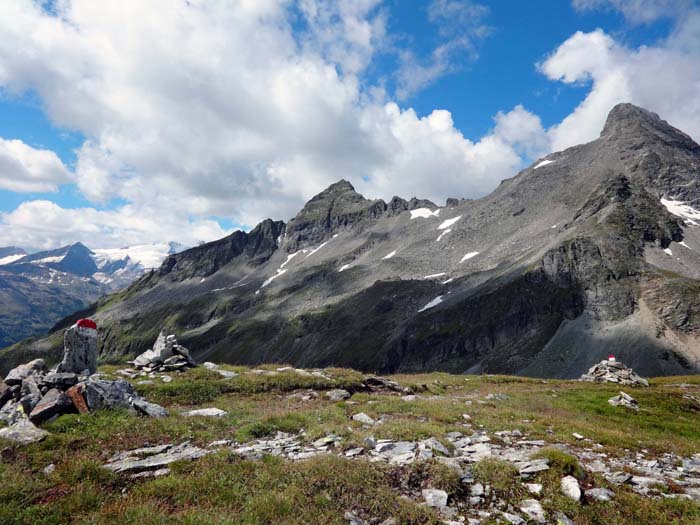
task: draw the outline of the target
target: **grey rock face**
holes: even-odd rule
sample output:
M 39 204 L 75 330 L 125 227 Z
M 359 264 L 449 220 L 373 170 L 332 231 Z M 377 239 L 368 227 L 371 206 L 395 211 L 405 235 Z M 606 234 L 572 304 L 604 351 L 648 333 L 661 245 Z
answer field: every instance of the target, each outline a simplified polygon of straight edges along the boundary
M 140 449 L 116 455 L 111 461 L 104 465 L 104 467 L 115 472 L 140 472 L 160 469 L 176 461 L 193 460 L 212 452 L 191 445 L 186 442 L 179 445 L 167 445 Z
M 70 373 L 81 374 L 85 370 L 89 370 L 89 375 L 94 374 L 97 370 L 97 331 L 90 328 L 75 325 L 65 331 L 64 336 L 64 354 L 63 359 L 57 368 L 57 372 L 62 373 Z

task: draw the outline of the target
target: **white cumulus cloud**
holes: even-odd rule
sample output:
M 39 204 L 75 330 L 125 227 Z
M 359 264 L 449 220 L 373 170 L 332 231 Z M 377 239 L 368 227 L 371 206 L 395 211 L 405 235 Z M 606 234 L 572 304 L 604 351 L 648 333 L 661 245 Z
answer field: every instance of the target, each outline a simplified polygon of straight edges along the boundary
M 52 192 L 58 190 L 58 185 L 71 182 L 71 174 L 54 152 L 47 150 L 34 148 L 19 140 L 7 140 L 0 138 L 0 188 L 16 192 Z

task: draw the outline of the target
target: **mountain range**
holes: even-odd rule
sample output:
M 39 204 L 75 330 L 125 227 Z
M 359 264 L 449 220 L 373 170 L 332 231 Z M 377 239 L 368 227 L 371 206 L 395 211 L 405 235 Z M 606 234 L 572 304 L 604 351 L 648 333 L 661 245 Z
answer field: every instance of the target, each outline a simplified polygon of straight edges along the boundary
M 306 367 L 343 366 L 386 373 L 430 370 L 517 374 L 545 377 L 576 377 L 612 353 L 645 376 L 696 372 L 700 361 L 700 145 L 655 114 L 627 103 L 613 107 L 598 140 L 543 157 L 478 201 L 449 198 L 443 207 L 423 199 L 368 200 L 343 179 L 318 194 L 289 222 L 265 220 L 249 232 L 238 231 L 222 239 L 168 256 L 159 268 L 149 272 L 128 287 L 100 300 L 78 315 L 94 317 L 101 328 L 100 350 L 104 358 L 133 355 L 147 349 L 164 326 L 198 357 L 232 363 L 280 362 Z M 59 323 L 49 337 L 25 342 L 0 351 L 0 369 L 34 354 L 56 359 L 60 352 L 60 331 L 77 317 L 72 316 Z
M 24 249 L 16 247 L 0 248 L 0 346 L 6 346 L 30 336 L 45 332 L 63 317 L 88 306 L 106 293 L 120 289 L 142 276 L 148 269 L 159 266 L 165 257 L 184 248 L 176 243 L 138 246 L 120 249 L 91 250 L 80 242 L 61 248 L 29 254 Z

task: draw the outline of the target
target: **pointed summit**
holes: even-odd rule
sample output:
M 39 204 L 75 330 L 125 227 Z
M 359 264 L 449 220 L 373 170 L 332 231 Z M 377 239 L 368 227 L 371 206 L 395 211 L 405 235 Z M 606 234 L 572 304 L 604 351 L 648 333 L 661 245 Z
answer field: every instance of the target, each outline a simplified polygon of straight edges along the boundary
M 613 107 L 609 113 L 603 130 L 600 137 L 611 140 L 631 140 L 637 143 L 643 143 L 653 139 L 672 145 L 693 149 L 697 149 L 697 144 L 687 135 L 660 118 L 658 114 L 629 103 L 620 103 Z
M 352 184 L 346 180 L 342 179 L 313 197 L 295 217 L 289 222 L 286 233 L 286 249 L 292 252 L 297 250 L 304 245 L 313 245 L 324 241 L 339 228 L 353 226 L 365 219 L 372 219 L 381 216 L 386 209 L 386 203 L 381 200 L 370 201 L 360 194 L 356 192 Z

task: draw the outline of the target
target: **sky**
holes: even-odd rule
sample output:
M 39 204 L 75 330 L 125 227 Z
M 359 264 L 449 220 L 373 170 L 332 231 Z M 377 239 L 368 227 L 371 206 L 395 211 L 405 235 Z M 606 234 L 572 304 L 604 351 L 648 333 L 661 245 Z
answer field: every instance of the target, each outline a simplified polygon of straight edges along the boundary
M 422 0 L 35 0 L 1 0 L 0 5 L 0 246 L 15 245 L 30 250 L 46 249 L 80 241 L 95 249 L 171 241 L 189 245 L 222 237 L 236 229 L 249 229 L 265 218 L 288 220 L 314 195 L 343 177 L 367 198 L 420 197 L 442 204 L 447 197 L 480 198 L 541 156 L 597 138 L 609 110 L 618 102 L 631 102 L 651 110 L 700 142 L 700 0 Z

